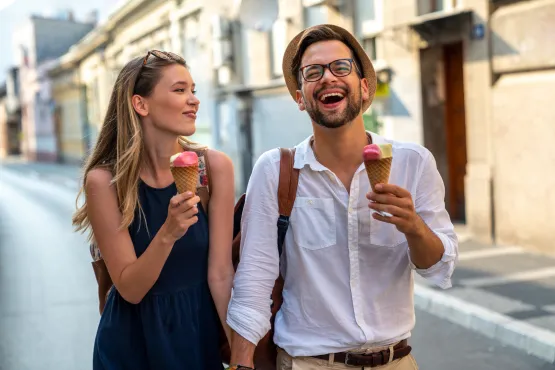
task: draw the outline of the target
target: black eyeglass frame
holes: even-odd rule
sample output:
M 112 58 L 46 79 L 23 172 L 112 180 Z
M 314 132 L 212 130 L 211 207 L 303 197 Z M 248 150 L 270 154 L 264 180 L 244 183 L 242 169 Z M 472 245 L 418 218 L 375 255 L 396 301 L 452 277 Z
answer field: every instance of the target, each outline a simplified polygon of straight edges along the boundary
M 324 77 L 326 67 L 335 77 L 345 77 L 351 74 L 353 69 L 353 64 L 355 65 L 355 69 L 360 78 L 361 75 L 358 66 L 356 62 L 353 58 L 342 58 L 333 61 L 327 64 L 311 64 L 304 66 L 299 69 L 299 73 L 306 82 L 317 82 Z M 339 74 L 335 73 L 331 67 L 335 63 L 340 61 L 349 61 L 349 69 L 348 73 L 344 74 Z M 307 79 L 304 73 L 305 70 L 310 67 L 314 67 L 318 65 L 321 69 L 320 76 L 316 79 Z

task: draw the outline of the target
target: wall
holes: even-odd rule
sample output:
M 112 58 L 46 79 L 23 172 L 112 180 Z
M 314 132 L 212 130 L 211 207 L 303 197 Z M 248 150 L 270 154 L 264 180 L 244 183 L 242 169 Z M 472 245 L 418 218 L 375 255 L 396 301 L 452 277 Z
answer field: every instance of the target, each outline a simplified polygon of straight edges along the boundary
M 493 70 L 499 77 L 493 88 L 492 95 L 493 144 L 495 151 L 495 167 L 494 171 L 495 189 L 495 219 L 497 242 L 505 244 L 515 244 L 547 252 L 554 252 L 552 227 L 555 216 L 555 176 L 552 170 L 555 166 L 555 108 L 553 102 L 553 92 L 555 88 L 555 51 L 553 47 L 555 1 L 531 1 L 519 3 L 500 9 L 492 15 L 491 25 L 496 36 L 493 40 Z
M 493 92 L 493 107 L 495 158 L 495 212 L 497 241 L 502 244 L 519 245 L 549 252 L 555 252 L 553 244 L 553 228 L 555 217 L 555 164 L 555 108 L 553 104 L 553 92 L 555 88 L 555 71 L 541 71 L 528 73 L 505 75 L 497 82 Z
M 492 15 L 492 29 L 494 33 L 493 46 L 493 69 L 495 73 L 502 73 L 555 67 L 555 49 L 554 45 L 555 37 L 555 0 L 536 0 L 516 4 L 501 8 Z M 515 28 L 515 23 L 521 26 Z
M 253 107 L 254 112 L 253 117 L 253 136 L 254 140 L 253 157 L 255 161 L 262 153 L 273 148 L 280 147 L 292 147 L 294 146 L 312 134 L 312 125 L 309 117 L 306 111 L 300 111 L 296 103 L 288 93 L 272 93 L 255 95 Z
M 393 33 L 390 28 L 408 23 L 413 20 L 417 12 L 415 0 L 397 0 L 395 1 L 384 1 L 384 26 L 386 30 L 379 38 L 378 42 L 379 58 L 387 61 L 387 66 L 391 68 L 393 72 L 392 81 L 390 85 L 390 94 L 384 103 L 382 116 L 384 121 L 383 134 L 392 139 L 423 144 L 421 93 L 419 49 L 412 41 L 409 31 L 407 27 L 400 27 L 401 32 Z
M 85 155 L 85 148 L 83 140 L 83 132 L 82 127 L 77 123 L 81 121 L 83 113 L 82 101 L 78 88 L 69 90 L 59 97 L 60 120 L 62 128 L 61 133 L 60 149 L 61 159 L 65 162 L 78 163 L 84 159 Z
M 1 96 L 0 99 L 0 158 L 6 157 L 8 150 L 8 128 L 6 104 L 6 96 Z
M 85 120 L 85 103 L 83 95 L 84 90 L 79 85 L 78 70 L 70 69 L 69 70 L 59 73 L 52 77 L 53 87 L 53 97 L 56 103 L 54 121 L 59 120 L 59 156 L 62 161 L 72 163 L 80 163 L 85 157 L 85 140 L 83 127 Z
M 490 6 L 488 0 L 464 0 L 463 7 L 473 9 L 472 24 L 483 24 L 486 31 L 485 36 L 482 40 L 467 40 L 464 44 L 464 70 L 465 104 L 467 151 L 467 165 L 465 183 L 466 221 L 474 237 L 481 242 L 490 243 L 492 239 L 492 198 L 491 187 L 493 158 L 492 149 L 491 104 L 491 87 L 492 83 L 490 57 L 490 34 L 488 30 Z

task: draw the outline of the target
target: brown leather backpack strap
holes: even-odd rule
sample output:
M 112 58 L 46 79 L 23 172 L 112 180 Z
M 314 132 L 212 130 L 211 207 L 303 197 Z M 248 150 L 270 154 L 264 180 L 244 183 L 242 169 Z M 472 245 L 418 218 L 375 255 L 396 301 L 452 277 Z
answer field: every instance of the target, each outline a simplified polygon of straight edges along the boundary
M 211 171 L 210 167 L 209 158 L 208 152 L 209 154 L 209 150 L 208 148 L 204 150 L 204 155 L 203 153 L 204 159 L 204 161 L 206 169 L 206 175 L 208 179 L 208 191 L 209 195 L 211 195 L 211 191 L 210 180 L 211 176 L 210 175 Z
M 210 176 L 209 156 L 208 155 L 209 150 L 206 149 L 198 153 L 203 157 L 203 161 L 205 166 L 205 171 L 208 181 L 207 186 L 202 186 L 197 189 L 197 193 L 200 199 L 202 206 L 206 213 L 208 213 L 208 208 L 209 200 L 211 195 Z
M 289 224 L 289 218 L 291 214 L 296 197 L 297 188 L 299 176 L 299 169 L 294 168 L 295 149 L 280 148 L 280 172 L 278 188 L 278 203 L 280 216 L 279 216 L 277 225 L 278 229 L 278 243 L 279 255 L 281 256 L 285 237 Z
M 296 196 L 298 182 L 299 170 L 294 168 L 294 163 L 295 149 L 280 148 L 280 173 L 278 189 L 278 202 L 280 215 L 290 216 Z

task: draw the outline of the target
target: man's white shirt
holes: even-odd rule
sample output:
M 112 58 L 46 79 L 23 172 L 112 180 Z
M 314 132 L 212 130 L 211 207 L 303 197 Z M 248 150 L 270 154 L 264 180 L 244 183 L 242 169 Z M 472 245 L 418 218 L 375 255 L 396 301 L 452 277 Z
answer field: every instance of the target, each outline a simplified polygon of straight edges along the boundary
M 397 230 L 395 226 L 372 219 L 366 196 L 371 187 L 363 164 L 357 169 L 349 193 L 337 176 L 316 160 L 308 138 L 296 147 L 294 167 L 300 169 L 298 188 L 281 260 L 281 271 L 284 277 L 283 304 L 276 316 L 274 342 L 292 356 L 307 356 L 339 352 L 370 345 L 386 345 L 409 337 L 415 323 L 413 296 L 413 270 L 441 288 L 449 288 L 458 255 L 458 241 L 444 203 L 445 188 L 431 153 L 420 145 L 398 142 L 370 133 L 374 144 L 392 143 L 393 159 L 389 182 L 410 191 L 417 212 L 444 245 L 444 254 L 438 263 L 426 270 L 419 270 L 412 264 L 405 235 Z M 235 277 L 232 298 L 229 305 L 227 322 L 233 330 L 255 345 L 270 329 L 270 296 L 279 271 L 277 240 L 278 203 L 277 198 L 280 158 L 279 149 L 274 149 L 263 154 L 255 164 L 248 186 L 242 220 L 241 260 Z

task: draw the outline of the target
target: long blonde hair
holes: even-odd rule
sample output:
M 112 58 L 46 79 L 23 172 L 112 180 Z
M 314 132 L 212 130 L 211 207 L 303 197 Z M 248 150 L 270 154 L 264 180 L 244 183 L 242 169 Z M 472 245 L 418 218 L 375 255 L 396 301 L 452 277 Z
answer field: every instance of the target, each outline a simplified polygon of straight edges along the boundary
M 106 115 L 95 145 L 83 168 L 83 184 L 77 196 L 76 205 L 77 209 L 73 216 L 72 221 L 77 231 L 89 231 L 89 240 L 94 240 L 87 209 L 87 198 L 80 207 L 79 202 L 80 197 L 85 194 L 84 187 L 88 173 L 94 168 L 104 168 L 112 172 L 113 176 L 112 183 L 115 187 L 117 195 L 119 208 L 123 216 L 121 228 L 128 228 L 134 220 L 136 210 L 141 208 L 138 197 L 139 176 L 144 154 L 143 135 L 139 117 L 133 107 L 132 98 L 135 94 L 146 97 L 150 95 L 161 77 L 163 68 L 176 63 L 187 67 L 185 61 L 179 57 L 164 59 L 154 56 L 148 59 L 148 63 L 144 63 L 145 59 L 141 57 L 131 60 L 119 73 L 112 92 Z M 182 147 L 192 150 L 200 150 L 205 148 L 191 141 L 185 137 L 179 137 L 178 141 Z

